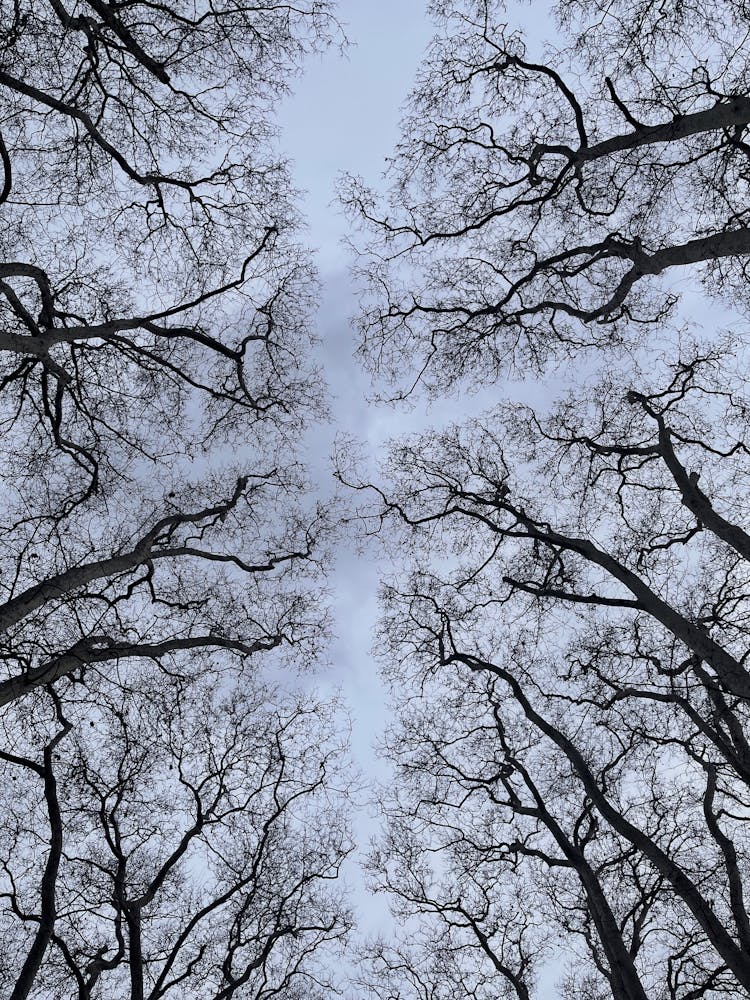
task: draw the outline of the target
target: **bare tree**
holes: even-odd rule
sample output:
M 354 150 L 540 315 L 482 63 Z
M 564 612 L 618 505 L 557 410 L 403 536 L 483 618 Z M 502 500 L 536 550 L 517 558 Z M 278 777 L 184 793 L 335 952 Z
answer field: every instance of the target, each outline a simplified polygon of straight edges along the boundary
M 0 425 L 3 431 L 2 520 L 0 527 L 0 602 L 3 702 L 90 663 L 177 656 L 194 648 L 221 647 L 237 658 L 319 636 L 325 619 L 311 582 L 325 558 L 326 514 L 309 501 L 306 476 L 294 453 L 303 425 L 323 410 L 320 380 L 310 361 L 308 323 L 316 276 L 296 237 L 297 214 L 286 168 L 274 150 L 271 111 L 308 52 L 328 44 L 339 34 L 329 4 L 170 4 L 89 2 L 71 8 L 51 2 L 10 4 L 4 14 L 0 99 L 4 180 L 0 207 L 5 223 L 0 241 Z
M 637 1000 L 735 996 L 750 990 L 750 840 L 748 786 L 748 558 L 746 344 L 709 329 L 696 338 L 680 332 L 677 296 L 658 274 L 686 264 L 744 309 L 745 207 L 738 195 L 746 169 L 747 19 L 739 4 L 577 4 L 559 4 L 557 48 L 532 58 L 518 33 L 494 22 L 495 4 L 435 4 L 447 28 L 430 53 L 395 164 L 394 205 L 383 219 L 361 186 L 349 193 L 375 235 L 362 268 L 374 281 L 363 346 L 372 366 L 408 394 L 419 380 L 435 394 L 465 379 L 486 386 L 524 359 L 543 371 L 569 353 L 580 368 L 564 373 L 571 390 L 546 408 L 506 401 L 482 419 L 394 444 L 381 487 L 371 487 L 342 463 L 342 478 L 378 496 L 366 512 L 370 528 L 415 554 L 409 569 L 385 587 L 381 645 L 401 716 L 386 744 L 398 776 L 383 794 L 389 827 L 372 859 L 374 884 L 390 893 L 402 921 L 414 921 L 403 940 L 376 946 L 365 982 L 375 995 L 432 998 L 544 995 L 544 962 L 564 963 L 563 995 Z
M 297 451 L 303 430 L 325 410 L 321 379 L 310 357 L 310 315 L 317 283 L 310 256 L 298 239 L 298 211 L 288 169 L 275 146 L 274 108 L 309 54 L 341 38 L 328 0 L 306 3 L 45 1 L 0 3 L 0 430 L 0 630 L 3 803 L 0 981 L 12 997 L 298 996 L 323 994 L 330 988 L 318 946 L 342 938 L 349 919 L 329 885 L 349 847 L 331 773 L 342 752 L 331 731 L 335 712 L 282 693 L 289 668 L 315 661 L 327 636 L 327 613 L 320 586 L 331 538 L 331 512 L 316 501 Z
M 326 517 L 313 511 L 309 523 L 303 508 L 296 516 L 292 504 L 300 485 L 272 470 L 267 474 L 239 478 L 232 494 L 218 503 L 210 501 L 211 479 L 190 491 L 190 481 L 182 486 L 183 510 L 174 503 L 173 512 L 149 522 L 138 509 L 131 521 L 126 510 L 103 525 L 94 539 L 83 538 L 77 548 L 66 544 L 62 553 L 24 552 L 32 568 L 41 563 L 48 568 L 37 584 L 16 570 L 13 591 L 0 610 L 3 628 L 2 651 L 7 674 L 0 691 L 0 701 L 7 703 L 64 675 L 80 675 L 88 665 L 144 660 L 175 664 L 189 659 L 195 650 L 222 649 L 227 655 L 227 666 L 236 671 L 262 651 L 282 647 L 303 659 L 316 656 L 325 635 L 326 613 L 310 577 L 324 551 Z M 287 501 L 279 511 L 279 494 Z M 313 544 L 322 546 L 313 557 Z
M 312 279 L 308 256 L 295 243 L 297 216 L 284 163 L 275 155 L 269 114 L 275 99 L 285 92 L 306 51 L 330 41 L 337 29 L 327 2 L 293 7 L 268 0 L 248 7 L 232 2 L 215 5 L 86 3 L 72 11 L 52 0 L 44 4 L 12 4 L 4 17 L 4 52 L 0 88 L 5 171 L 2 281 L 5 431 L 28 437 L 49 479 L 76 496 L 103 488 L 101 463 L 121 476 L 124 460 L 199 446 L 241 431 L 251 437 L 257 423 L 297 427 L 307 408 L 317 406 L 317 381 L 305 356 L 307 311 Z M 12 433 L 7 449 L 18 463 L 18 440 Z M 25 449 L 26 471 L 37 467 Z
M 8 996 L 101 997 L 286 997 L 331 995 L 330 950 L 347 932 L 350 917 L 330 885 L 350 848 L 341 798 L 343 751 L 334 731 L 335 712 L 308 697 L 303 704 L 257 682 L 217 693 L 217 675 L 209 659 L 193 667 L 192 675 L 156 676 L 152 670 L 132 671 L 116 681 L 92 668 L 83 682 L 26 698 L 24 736 L 19 739 L 20 709 L 8 710 L 3 720 L 14 750 L 0 749 L 3 772 L 2 884 L 4 953 L 0 974 Z
M 403 139 L 391 168 L 393 204 L 387 214 L 379 211 L 376 197 L 359 181 L 349 182 L 344 197 L 374 237 L 362 259 L 362 274 L 374 294 L 363 316 L 364 358 L 407 393 L 411 386 L 404 373 L 438 390 L 450 388 L 458 375 L 477 381 L 498 376 L 514 364 L 537 369 L 551 357 L 565 357 L 587 346 L 616 347 L 624 338 L 633 343 L 642 325 L 652 336 L 676 304 L 672 289 L 657 276 L 697 264 L 712 290 L 723 289 L 733 305 L 746 301 L 744 263 L 750 246 L 746 230 L 747 147 L 742 138 L 749 121 L 745 5 L 729 0 L 705 5 L 636 3 L 628 7 L 561 1 L 550 13 L 561 25 L 556 47 L 546 54 L 529 53 L 522 33 L 501 22 L 502 5 L 486 0 L 458 4 L 438 0 L 430 5 L 441 27 L 410 101 Z

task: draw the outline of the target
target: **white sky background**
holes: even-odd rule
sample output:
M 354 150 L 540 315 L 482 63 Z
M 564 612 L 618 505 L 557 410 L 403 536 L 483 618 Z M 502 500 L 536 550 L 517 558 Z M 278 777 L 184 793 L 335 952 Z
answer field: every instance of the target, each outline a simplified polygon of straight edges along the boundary
M 307 439 L 305 460 L 311 465 L 324 495 L 333 488 L 329 458 L 338 430 L 360 438 L 374 464 L 388 438 L 431 424 L 441 424 L 481 411 L 506 393 L 536 405 L 555 392 L 554 380 L 493 388 L 480 396 L 451 398 L 429 412 L 421 404 L 415 409 L 393 408 L 366 402 L 370 385 L 353 357 L 357 339 L 352 320 L 358 305 L 348 278 L 349 253 L 341 243 L 348 226 L 335 202 L 335 181 L 341 172 L 361 175 L 370 186 L 380 184 L 386 160 L 399 138 L 400 111 L 415 79 L 417 69 L 433 31 L 425 12 L 423 0 L 339 0 L 339 13 L 352 48 L 343 57 L 331 52 L 310 62 L 304 76 L 295 83 L 296 94 L 284 103 L 279 117 L 284 151 L 292 158 L 295 184 L 306 191 L 303 209 L 309 222 L 309 243 L 315 248 L 324 290 L 316 324 L 321 343 L 319 354 L 333 399 L 332 425 L 314 430 Z M 388 719 L 385 694 L 370 653 L 377 614 L 377 588 L 385 567 L 374 551 L 358 556 L 350 542 L 342 547 L 331 579 L 336 638 L 330 650 L 331 666 L 316 679 L 324 692 L 340 689 L 353 717 L 352 741 L 355 760 L 366 777 L 388 774 L 376 760 L 374 747 Z M 353 885 L 360 930 L 368 935 L 388 930 L 387 899 L 368 894 L 356 862 L 346 873 Z M 534 0 L 527 6 L 510 5 L 538 44 L 547 31 L 539 12 L 548 13 L 548 4 Z M 554 984 L 562 968 L 553 961 L 540 977 L 537 989 L 551 1000 L 559 996 Z M 359 814 L 355 831 L 362 850 L 379 825 L 376 815 Z M 686 313 L 696 323 L 707 317 L 707 300 L 699 293 L 688 298 Z M 673 278 L 683 295 L 691 286 L 692 273 Z
M 282 106 L 280 118 L 284 146 L 293 159 L 295 181 L 308 192 L 305 205 L 313 245 L 318 248 L 318 265 L 326 278 L 346 269 L 347 256 L 340 243 L 346 224 L 332 203 L 335 180 L 340 171 L 361 174 L 374 183 L 382 172 L 385 157 L 390 154 L 398 138 L 401 107 L 415 79 L 416 70 L 433 31 L 422 0 L 338 0 L 339 13 L 350 47 L 342 58 L 332 51 L 309 61 L 304 76 L 293 84 L 296 94 Z
M 335 202 L 335 182 L 341 172 L 360 174 L 375 185 L 382 174 L 385 160 L 398 139 L 400 109 L 414 81 L 417 68 L 433 30 L 420 0 L 340 0 L 339 11 L 350 46 L 345 56 L 331 51 L 309 62 L 305 75 L 294 83 L 296 94 L 281 107 L 282 148 L 292 158 L 294 182 L 306 192 L 303 208 L 309 224 L 308 242 L 317 250 L 317 262 L 323 284 L 321 305 L 316 322 L 320 357 L 332 398 L 333 419 L 330 426 L 314 429 L 307 442 L 308 453 L 302 457 L 311 465 L 324 495 L 333 488 L 330 457 L 336 432 L 352 433 L 375 452 L 388 437 L 407 429 L 412 422 L 404 412 L 366 403 L 369 383 L 353 357 L 356 336 L 351 321 L 357 306 L 348 276 L 348 253 L 342 242 L 347 224 Z M 340 688 L 353 718 L 353 757 L 364 775 L 372 777 L 377 769 L 374 746 L 386 721 L 385 695 L 370 655 L 373 628 L 377 617 L 377 589 L 381 569 L 373 555 L 358 555 L 350 545 L 344 545 L 332 576 L 335 641 L 330 651 L 331 667 L 316 679 L 320 688 Z M 387 920 L 387 900 L 366 895 L 361 873 L 352 865 L 348 873 L 354 889 L 361 931 L 375 934 Z M 366 811 L 357 820 L 355 832 L 363 850 L 378 824 Z
M 367 403 L 371 385 L 353 357 L 357 337 L 352 320 L 358 305 L 348 277 L 349 252 L 342 244 L 348 225 L 335 202 L 335 182 L 340 173 L 359 174 L 373 187 L 381 183 L 386 160 L 398 141 L 401 111 L 434 28 L 426 16 L 424 0 L 339 0 L 339 14 L 351 46 L 344 57 L 331 52 L 309 62 L 306 74 L 295 84 L 296 94 L 284 103 L 279 116 L 283 150 L 292 158 L 294 181 L 306 192 L 303 207 L 309 226 L 308 242 L 315 248 L 323 289 L 316 327 L 321 342 L 319 353 L 332 397 L 332 424 L 312 431 L 305 443 L 305 458 L 324 494 L 333 488 L 330 458 L 336 433 L 343 431 L 361 440 L 374 466 L 389 438 L 433 424 L 441 425 L 485 410 L 501 396 L 496 385 L 484 393 L 445 400 L 430 410 L 423 403 L 412 409 Z M 315 679 L 322 691 L 340 689 L 353 718 L 352 744 L 355 761 L 367 779 L 389 773 L 376 759 L 375 746 L 388 720 L 386 696 L 371 655 L 380 577 L 387 569 L 374 548 L 362 556 L 345 540 L 331 578 L 336 638 L 330 651 L 331 666 Z M 367 893 L 362 873 L 356 862 L 346 871 L 358 911 L 359 931 L 370 936 L 388 930 L 388 899 Z M 362 853 L 378 827 L 378 819 L 372 810 L 359 813 L 354 829 Z M 505 387 L 512 396 L 539 403 L 549 388 L 542 382 Z M 560 968 L 551 968 L 540 976 L 539 986 L 551 1000 L 558 996 L 553 985 Z M 532 26 L 541 6 L 532 4 L 521 12 Z
M 353 356 L 357 337 L 352 320 L 358 305 L 348 274 L 350 254 L 342 243 L 348 225 L 335 201 L 336 180 L 341 173 L 361 175 L 370 186 L 381 185 L 385 162 L 398 141 L 401 112 L 434 29 L 426 14 L 424 0 L 339 0 L 339 14 L 351 46 L 343 57 L 331 52 L 309 61 L 305 75 L 294 83 L 295 94 L 279 110 L 283 150 L 292 159 L 294 183 L 305 191 L 303 209 L 309 225 L 308 242 L 316 250 L 323 291 L 315 328 L 320 339 L 319 355 L 332 397 L 332 420 L 330 426 L 314 428 L 306 440 L 303 458 L 311 467 L 323 495 L 333 490 L 330 458 L 336 433 L 343 432 L 360 439 L 374 468 L 389 438 L 433 424 L 441 425 L 486 409 L 499 398 L 497 386 L 485 393 L 446 400 L 429 410 L 424 403 L 411 409 L 367 402 L 372 387 Z M 351 539 L 343 542 L 331 578 L 336 638 L 330 650 L 331 665 L 315 679 L 321 691 L 340 690 L 353 718 L 352 744 L 355 761 L 366 778 L 388 775 L 384 766 L 376 760 L 375 746 L 388 720 L 386 696 L 371 655 L 379 582 L 386 569 L 374 546 L 365 554 L 357 553 Z M 347 869 L 358 909 L 359 929 L 368 936 L 388 928 L 387 899 L 366 893 L 363 876 L 356 862 Z M 379 826 L 376 814 L 364 811 L 357 816 L 355 832 L 362 852 Z M 545 391 L 538 385 L 515 387 L 530 402 Z M 534 20 L 534 3 L 528 13 Z

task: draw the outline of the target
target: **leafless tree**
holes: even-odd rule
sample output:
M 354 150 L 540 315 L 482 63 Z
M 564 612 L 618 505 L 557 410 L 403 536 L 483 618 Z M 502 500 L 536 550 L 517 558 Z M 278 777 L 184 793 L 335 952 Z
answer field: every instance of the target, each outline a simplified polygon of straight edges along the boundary
M 320 381 L 309 360 L 307 323 L 316 280 L 309 259 L 296 240 L 297 214 L 286 168 L 274 151 L 271 111 L 307 52 L 327 44 L 339 33 L 328 4 L 172 4 L 88 2 L 70 8 L 52 0 L 44 3 L 11 3 L 3 13 L 0 95 L 4 181 L 0 207 L 5 223 L 0 241 L 0 424 L 3 434 L 0 606 L 4 701 L 90 663 L 177 656 L 194 648 L 221 647 L 242 659 L 271 647 L 314 639 L 325 622 L 309 580 L 325 557 L 326 516 L 307 500 L 307 480 L 294 452 L 303 424 L 322 411 Z
M 51 0 L 42 4 L 12 3 L 3 14 L 3 66 L 0 78 L 4 164 L 2 270 L 3 339 L 6 452 L 23 473 L 45 468 L 48 483 L 77 498 L 104 488 L 104 471 L 122 476 L 135 457 L 151 458 L 224 440 L 239 430 L 253 440 L 255 424 L 296 427 L 310 407 L 318 406 L 317 381 L 305 353 L 311 273 L 308 257 L 295 242 L 297 214 L 285 165 L 274 152 L 270 112 L 309 49 L 328 43 L 338 30 L 326 2 L 291 6 L 268 0 L 248 6 L 231 1 L 217 5 L 86 2 L 71 9 Z M 19 449 L 19 437 L 34 447 Z
M 319 586 L 331 539 L 331 513 L 315 501 L 297 451 L 302 431 L 325 410 L 320 376 L 310 358 L 310 309 L 317 291 L 314 267 L 298 236 L 298 212 L 288 170 L 275 145 L 274 108 L 309 54 L 341 39 L 329 2 L 283 3 L 15 0 L 0 4 L 0 499 L 0 689 L 3 783 L 0 981 L 9 997 L 314 996 L 329 990 L 318 945 L 339 940 L 349 924 L 345 909 L 327 888 L 349 847 L 332 774 L 340 755 L 330 711 L 282 693 L 289 667 L 315 660 L 326 638 L 327 614 Z
M 211 503 L 209 490 L 214 482 L 203 483 L 203 498 L 196 487 L 188 499 L 189 481 L 183 488 L 184 507 L 144 525 L 136 511 L 135 532 L 126 514 L 103 525 L 93 540 L 83 538 L 70 559 L 68 545 L 61 554 L 42 551 L 30 566 L 46 565 L 40 581 L 21 586 L 24 577 L 17 573 L 14 590 L 0 611 L 3 628 L 2 648 L 8 676 L 2 682 L 1 702 L 7 703 L 64 675 L 80 675 L 88 665 L 146 660 L 165 665 L 188 661 L 195 650 L 220 649 L 226 653 L 227 666 L 236 671 L 264 651 L 281 647 L 303 659 L 317 655 L 325 635 L 326 613 L 311 582 L 310 567 L 316 568 L 311 546 L 324 541 L 325 520 L 310 524 L 291 508 L 295 483 L 272 472 L 239 479 L 232 494 L 220 503 Z M 279 492 L 287 502 L 284 511 L 278 509 Z
M 380 374 L 393 377 L 402 393 L 410 390 L 413 378 L 439 390 L 451 387 L 458 375 L 479 381 L 496 377 L 515 365 L 538 369 L 551 357 L 564 357 L 587 346 L 611 347 L 636 338 L 641 325 L 653 337 L 675 304 L 674 292 L 660 276 L 696 264 L 712 290 L 723 289 L 733 305 L 747 302 L 744 266 L 749 247 L 746 216 L 747 146 L 742 137 L 749 122 L 746 5 L 738 2 L 610 5 L 563 0 L 546 13 L 561 27 L 549 52 L 531 53 L 522 33 L 501 22 L 502 5 L 486 0 L 459 3 L 436 0 L 430 6 L 442 29 L 432 46 L 409 105 L 402 142 L 391 167 L 392 205 L 381 213 L 375 195 L 356 179 L 345 187 L 345 198 L 373 237 L 362 259 L 362 274 L 372 295 L 363 316 L 364 357 Z
M 393 204 L 384 218 L 360 185 L 349 196 L 374 234 L 361 268 L 373 281 L 363 346 L 372 367 L 409 394 L 418 381 L 435 394 L 465 380 L 488 387 L 524 359 L 547 371 L 567 353 L 577 365 L 559 374 L 572 388 L 546 407 L 503 402 L 484 418 L 394 444 L 381 486 L 361 481 L 342 460 L 342 478 L 377 495 L 363 513 L 371 530 L 413 556 L 408 570 L 385 586 L 381 649 L 401 717 L 385 743 L 397 775 L 382 796 L 389 826 L 372 859 L 374 885 L 389 892 L 408 932 L 374 948 L 365 981 L 376 996 L 439 998 L 545 995 L 546 962 L 561 971 L 564 996 L 634 1000 L 737 996 L 750 990 L 750 801 L 748 797 L 748 525 L 747 348 L 742 336 L 684 332 L 675 287 L 657 276 L 688 264 L 742 311 L 746 300 L 744 179 L 748 12 L 740 4 L 563 4 L 557 7 L 557 47 L 532 58 L 518 33 L 495 23 L 495 4 L 434 4 L 446 28 L 431 50 L 395 164 Z
M 158 677 L 149 669 L 113 678 L 92 668 L 80 683 L 33 694 L 4 714 L 5 741 L 0 751 L 3 772 L 2 897 L 3 954 L 0 975 L 7 996 L 108 997 L 271 997 L 330 996 L 337 986 L 330 978 L 330 951 L 349 930 L 348 912 L 330 886 L 350 848 L 342 806 L 343 750 L 335 734 L 335 712 L 310 698 L 293 700 L 257 682 L 222 690 L 210 660 L 193 665 L 192 675 Z

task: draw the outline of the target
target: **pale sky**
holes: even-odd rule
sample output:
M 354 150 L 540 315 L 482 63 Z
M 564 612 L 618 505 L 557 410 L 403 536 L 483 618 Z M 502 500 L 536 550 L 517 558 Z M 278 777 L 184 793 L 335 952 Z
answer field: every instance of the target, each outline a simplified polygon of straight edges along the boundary
M 338 11 L 351 47 L 343 58 L 331 51 L 309 62 L 304 78 L 295 82 L 296 95 L 283 105 L 280 120 L 284 135 L 284 146 L 294 161 L 296 182 L 307 191 L 305 210 L 310 226 L 310 241 L 318 250 L 318 266 L 325 277 L 346 267 L 346 254 L 339 242 L 346 226 L 334 205 L 334 180 L 340 171 L 361 174 L 375 184 L 398 137 L 400 109 L 414 81 L 416 69 L 433 31 L 422 0 L 340 0 Z
M 333 419 L 331 427 L 313 430 L 306 459 L 315 465 L 323 490 L 330 487 L 330 454 L 337 429 L 354 434 L 374 448 L 406 426 L 404 413 L 367 404 L 368 382 L 353 357 L 356 341 L 352 321 L 357 305 L 348 277 L 348 253 L 341 243 L 347 224 L 335 202 L 335 184 L 340 172 L 358 173 L 377 184 L 387 156 L 397 141 L 401 106 L 414 81 L 417 67 L 432 32 L 421 0 L 341 0 L 340 15 L 351 47 L 343 57 L 331 52 L 310 61 L 305 75 L 296 85 L 296 94 L 284 104 L 280 116 L 284 148 L 293 161 L 295 182 L 306 192 L 303 208 L 309 223 L 308 241 L 317 250 L 317 263 L 323 285 L 321 304 L 316 323 L 321 359 L 333 401 Z M 354 702 L 376 709 L 380 694 L 375 699 L 368 653 L 377 579 L 372 566 L 346 552 L 336 575 L 337 629 L 340 639 L 333 653 L 336 674 Z M 355 733 L 355 748 L 360 751 L 370 744 L 374 729 L 366 739 Z
M 304 444 L 306 455 L 323 493 L 332 488 L 330 456 L 338 429 L 361 439 L 373 468 L 389 438 L 433 424 L 440 425 L 487 410 L 504 392 L 534 405 L 542 403 L 554 379 L 489 387 L 486 392 L 446 399 L 431 412 L 424 404 L 411 409 L 367 403 L 371 386 L 353 357 L 357 338 L 352 321 L 358 307 L 348 276 L 349 255 L 342 242 L 348 226 L 335 202 L 335 183 L 340 172 L 361 175 L 371 187 L 381 183 L 385 162 L 399 138 L 400 111 L 415 79 L 417 69 L 433 31 L 422 0 L 340 0 L 339 9 L 351 47 L 343 58 L 332 52 L 311 62 L 294 95 L 282 107 L 279 121 L 283 134 L 283 148 L 293 161 L 295 183 L 306 192 L 303 208 L 309 222 L 309 244 L 315 248 L 323 289 L 316 327 L 321 341 L 319 353 L 332 396 L 333 419 L 329 428 L 314 428 Z M 375 746 L 388 720 L 386 696 L 371 655 L 379 581 L 387 569 L 374 550 L 363 556 L 343 542 L 331 580 L 336 637 L 330 652 L 331 666 L 317 676 L 317 686 L 324 691 L 340 690 L 353 719 L 352 748 L 355 761 L 367 778 L 387 777 L 388 771 L 375 757 Z M 369 936 L 389 929 L 387 898 L 368 893 L 356 857 L 346 872 L 358 911 L 359 930 Z M 361 856 L 380 823 L 376 814 L 362 810 L 354 823 Z M 553 959 L 540 973 L 538 986 L 550 1000 L 560 996 L 555 984 L 561 968 Z M 534 3 L 514 13 L 539 43 L 545 31 Z
M 304 457 L 312 466 L 323 493 L 332 489 L 330 458 L 335 433 L 339 429 L 359 437 L 375 452 L 389 436 L 408 428 L 407 414 L 367 404 L 368 382 L 354 361 L 355 335 L 351 320 L 357 306 L 348 277 L 348 255 L 341 243 L 347 224 L 335 202 L 335 181 L 341 172 L 360 174 L 377 185 L 389 153 L 397 141 L 401 107 L 413 83 L 416 70 L 432 32 L 422 0 L 341 0 L 339 11 L 351 47 L 343 57 L 332 51 L 311 61 L 303 78 L 295 83 L 296 94 L 284 103 L 280 116 L 283 148 L 293 161 L 295 183 L 307 192 L 303 206 L 309 225 L 308 241 L 316 250 L 323 291 L 316 326 L 321 341 L 319 353 L 333 400 L 333 420 L 331 426 L 312 430 Z M 340 688 L 353 718 L 352 749 L 357 766 L 370 778 L 378 771 L 373 746 L 387 719 L 385 695 L 370 656 L 380 570 L 374 556 L 357 555 L 351 546 L 343 545 L 332 579 L 336 638 L 330 651 L 332 666 L 317 677 L 317 685 L 327 691 Z M 387 912 L 386 898 L 371 900 L 356 864 L 347 873 L 354 890 L 362 931 L 372 934 L 383 928 Z M 377 822 L 364 811 L 357 818 L 355 833 L 364 850 Z M 426 417 L 415 413 L 417 423 Z
M 342 243 L 348 225 L 335 203 L 335 182 L 340 173 L 360 174 L 371 187 L 380 184 L 386 160 L 399 138 L 401 108 L 415 80 L 417 68 L 434 31 L 421 0 L 340 0 L 339 13 L 351 46 L 344 57 L 331 52 L 310 62 L 292 97 L 284 103 L 279 117 L 283 148 L 293 162 L 295 183 L 306 192 L 303 208 L 309 224 L 308 242 L 315 248 L 323 289 L 316 327 L 320 342 L 319 355 L 332 395 L 333 419 L 329 427 L 314 428 L 306 439 L 303 458 L 311 467 L 323 494 L 332 489 L 330 457 L 336 432 L 342 431 L 361 439 L 373 468 L 389 438 L 433 424 L 441 424 L 482 411 L 499 398 L 497 385 L 485 393 L 445 400 L 431 412 L 424 404 L 412 409 L 367 403 L 371 388 L 353 356 L 357 340 L 352 320 L 358 306 L 348 277 L 349 255 Z M 370 652 L 377 615 L 377 588 L 383 573 L 388 571 L 374 548 L 363 556 L 343 540 L 331 580 L 336 637 L 330 650 L 331 666 L 317 674 L 317 687 L 324 691 L 340 690 L 353 719 L 352 748 L 356 764 L 368 778 L 387 776 L 387 770 L 377 762 L 374 747 L 388 720 L 386 696 Z M 387 929 L 387 900 L 367 893 L 356 861 L 346 872 L 357 904 L 360 930 L 368 935 Z M 378 826 L 377 817 L 361 811 L 354 828 L 362 851 Z M 540 386 L 520 387 L 536 396 Z

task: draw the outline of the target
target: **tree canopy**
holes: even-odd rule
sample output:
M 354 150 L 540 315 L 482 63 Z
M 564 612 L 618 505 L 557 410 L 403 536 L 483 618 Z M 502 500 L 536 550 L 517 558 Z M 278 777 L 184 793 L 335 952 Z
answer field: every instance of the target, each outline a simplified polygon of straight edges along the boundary
M 510 23 L 514 14 L 491 1 L 431 4 L 440 26 L 410 102 L 385 206 L 355 178 L 345 197 L 364 230 L 358 268 L 365 292 L 361 355 L 392 397 L 425 393 L 450 403 L 460 386 L 495 390 L 502 401 L 482 417 L 395 442 L 380 480 L 371 484 L 342 458 L 341 478 L 369 494 L 362 513 L 367 529 L 412 558 L 386 582 L 379 644 L 398 715 L 385 746 L 396 773 L 381 802 L 389 824 L 371 860 L 373 885 L 388 892 L 408 932 L 373 947 L 362 981 L 376 997 L 543 996 L 553 969 L 564 996 L 637 1000 L 733 996 L 750 988 L 747 600 L 748 566 L 747 311 L 748 23 L 744 4 L 557 3 L 546 46 Z M 680 293 L 701 283 L 714 303 L 694 317 L 684 310 Z
M 342 40 L 330 3 L 148 2 L 19 0 L 2 5 L 0 72 L 0 429 L 0 658 L 0 763 L 3 779 L 0 861 L 1 982 L 11 997 L 289 997 L 326 995 L 331 954 L 351 925 L 348 910 L 331 884 L 350 848 L 346 817 L 347 779 L 339 710 L 293 690 L 292 671 L 319 658 L 330 624 L 320 583 L 333 528 L 330 511 L 313 496 L 298 450 L 302 430 L 326 411 L 322 383 L 311 357 L 311 313 L 318 287 L 311 256 L 300 240 L 297 196 L 275 141 L 274 109 L 310 55 Z

